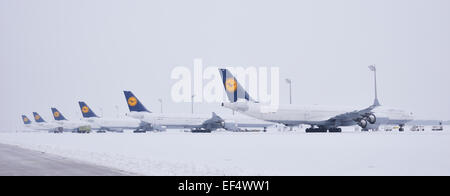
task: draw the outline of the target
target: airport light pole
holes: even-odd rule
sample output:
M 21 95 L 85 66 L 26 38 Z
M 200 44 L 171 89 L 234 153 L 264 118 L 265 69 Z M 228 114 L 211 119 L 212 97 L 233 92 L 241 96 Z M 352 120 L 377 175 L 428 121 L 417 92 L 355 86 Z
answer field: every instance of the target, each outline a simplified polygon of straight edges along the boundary
M 159 101 L 157 102 L 160 102 L 160 112 L 162 115 L 163 111 L 163 100 L 161 98 L 157 100 Z
M 374 105 L 379 106 L 380 104 L 378 100 L 377 85 L 377 79 L 376 70 L 377 72 L 376 65 L 374 64 L 372 65 L 371 66 L 370 64 L 369 69 L 374 72 L 374 82 L 375 92 L 375 96 Z
M 292 87 L 291 89 L 292 84 L 292 80 L 287 78 L 285 81 L 286 81 L 289 86 L 289 96 L 290 104 L 292 104 Z

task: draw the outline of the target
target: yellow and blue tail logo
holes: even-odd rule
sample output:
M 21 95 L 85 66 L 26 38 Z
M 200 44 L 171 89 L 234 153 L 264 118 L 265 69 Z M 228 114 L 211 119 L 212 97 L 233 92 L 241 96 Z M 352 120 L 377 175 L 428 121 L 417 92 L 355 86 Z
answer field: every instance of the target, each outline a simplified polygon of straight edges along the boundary
M 151 112 L 145 108 L 145 107 L 137 98 L 131 91 L 124 91 L 124 93 L 128 107 L 129 107 L 130 112 Z
M 29 118 L 27 116 L 23 115 L 22 114 L 22 119 L 24 124 L 26 125 L 31 124 L 31 122 Z
M 44 123 L 45 121 L 37 112 L 33 112 L 33 114 L 34 118 L 37 123 Z
M 84 118 L 89 118 L 98 117 L 90 108 L 85 102 L 80 101 L 79 104 L 82 114 Z
M 131 97 L 129 97 L 127 103 L 128 101 L 128 105 L 132 107 L 135 107 L 137 104 L 137 99 L 133 96 Z
M 244 99 L 248 101 L 255 101 L 249 96 L 248 92 L 243 89 L 243 88 L 229 70 L 225 69 L 219 69 L 219 71 L 221 75 L 223 84 L 227 94 L 227 96 L 230 102 L 237 102 L 238 99 Z
M 227 80 L 226 78 L 225 87 L 228 92 L 232 93 L 236 92 L 237 88 L 237 82 L 235 78 L 228 78 Z
M 52 113 L 54 118 L 56 121 L 67 120 L 56 108 L 51 108 Z

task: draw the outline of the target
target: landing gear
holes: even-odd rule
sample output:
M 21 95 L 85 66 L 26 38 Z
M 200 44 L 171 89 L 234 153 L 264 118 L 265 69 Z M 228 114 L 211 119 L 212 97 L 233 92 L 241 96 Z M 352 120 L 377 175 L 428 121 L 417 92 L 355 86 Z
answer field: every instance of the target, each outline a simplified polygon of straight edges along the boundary
M 313 128 L 308 128 L 306 129 L 306 133 L 326 133 L 327 131 L 328 130 L 324 127 L 321 127 L 317 128 L 311 127 Z
M 49 131 L 49 133 L 63 133 L 64 129 L 61 127 L 57 127 L 59 128 L 56 128 L 52 130 Z
M 404 129 L 404 125 L 400 125 L 399 132 L 404 132 L 405 130 Z
M 330 128 L 329 131 L 331 133 L 338 133 L 342 132 L 342 129 L 340 128 Z
M 342 129 L 340 128 L 334 128 L 318 127 L 311 127 L 306 129 L 306 133 L 324 133 L 328 132 L 333 133 L 338 133 L 342 132 Z
M 210 129 L 206 129 L 201 128 L 197 129 L 192 129 L 191 132 L 194 133 L 210 133 L 213 131 Z
M 143 133 L 155 131 L 155 129 L 153 125 L 149 123 L 141 122 L 139 126 L 140 127 L 135 128 L 137 129 L 132 132 L 134 133 Z

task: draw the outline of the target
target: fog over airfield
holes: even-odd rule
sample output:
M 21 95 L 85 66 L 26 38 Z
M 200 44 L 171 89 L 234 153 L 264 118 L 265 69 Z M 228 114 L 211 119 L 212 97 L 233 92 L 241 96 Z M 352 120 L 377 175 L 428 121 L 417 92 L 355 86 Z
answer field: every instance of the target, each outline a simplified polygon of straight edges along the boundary
M 132 90 L 150 110 L 159 112 L 158 98 L 164 99 L 164 111 L 168 113 L 190 112 L 190 103 L 171 103 L 170 91 L 176 80 L 169 79 L 172 69 L 178 66 L 193 68 L 193 59 L 202 57 L 204 66 L 276 66 L 280 68 L 280 92 L 281 103 L 288 103 L 288 87 L 284 82 L 284 78 L 291 78 L 293 82 L 293 103 L 298 104 L 319 104 L 328 105 L 367 106 L 373 102 L 372 75 L 366 66 L 377 63 L 380 102 L 385 105 L 413 111 L 418 119 L 450 119 L 450 0 L 380 0 L 376 1 L 336 0 L 285 1 L 239 0 L 216 1 L 212 0 L 190 0 L 132 1 L 92 0 L 69 1 L 47 0 L 1 0 L 0 5 L 0 89 L 2 93 L 0 104 L 0 130 L 14 130 L 22 128 L 20 114 L 26 114 L 30 117 L 33 111 L 39 112 L 47 121 L 51 120 L 50 107 L 55 106 L 69 119 L 81 118 L 77 102 L 83 99 L 98 113 L 111 117 L 117 116 L 117 105 L 121 114 L 127 111 L 122 90 Z M 232 113 L 216 104 L 196 104 L 196 112 L 207 113 L 214 111 L 221 113 Z

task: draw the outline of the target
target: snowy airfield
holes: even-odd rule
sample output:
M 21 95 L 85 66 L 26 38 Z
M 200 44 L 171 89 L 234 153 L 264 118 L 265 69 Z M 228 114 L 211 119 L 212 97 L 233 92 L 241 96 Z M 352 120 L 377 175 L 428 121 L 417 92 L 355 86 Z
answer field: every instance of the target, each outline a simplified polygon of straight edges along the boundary
M 273 129 L 266 133 L 247 133 L 215 132 L 211 134 L 201 134 L 187 133 L 180 131 L 171 131 L 160 133 L 154 133 L 136 134 L 131 132 L 98 134 L 97 133 L 85 134 L 66 133 L 62 134 L 38 133 L 0 133 L 0 143 L 15 145 L 20 147 L 39 151 L 107 167 L 123 170 L 138 175 L 290 175 L 450 175 L 450 127 L 445 127 L 444 132 L 432 132 L 428 126 L 426 132 L 411 132 L 407 126 L 407 131 L 401 133 L 397 131 L 387 132 L 383 131 L 373 132 L 355 132 L 352 128 L 348 128 L 342 133 L 329 133 L 307 134 L 300 130 L 293 132 L 280 132 Z

